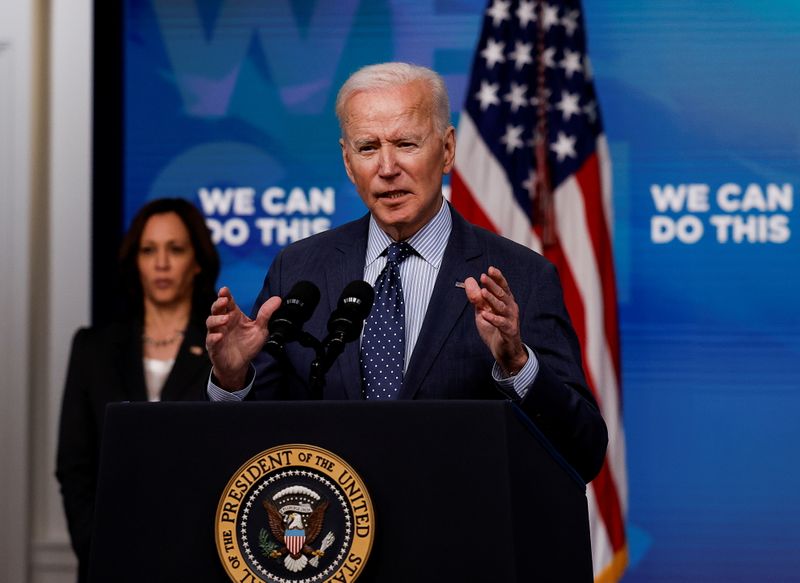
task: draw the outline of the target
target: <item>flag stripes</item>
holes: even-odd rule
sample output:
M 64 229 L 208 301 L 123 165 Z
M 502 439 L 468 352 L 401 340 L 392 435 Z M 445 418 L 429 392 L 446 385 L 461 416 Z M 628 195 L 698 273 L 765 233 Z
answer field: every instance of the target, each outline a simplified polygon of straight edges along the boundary
M 628 497 L 621 395 L 621 363 L 616 288 L 613 261 L 613 216 L 610 157 L 602 126 L 586 50 L 582 12 L 579 0 L 493 0 L 488 4 L 465 101 L 458 123 L 456 158 L 451 184 L 451 202 L 468 220 L 540 252 L 556 265 L 562 284 L 565 302 L 582 347 L 582 361 L 588 386 L 596 398 L 609 430 L 609 447 L 603 468 L 587 489 L 595 580 L 602 583 L 619 580 L 627 563 L 625 524 Z M 539 199 L 550 202 L 552 211 L 544 217 Z M 543 239 L 545 226 L 553 237 Z M 549 182 L 537 180 L 537 175 L 553 179 Z

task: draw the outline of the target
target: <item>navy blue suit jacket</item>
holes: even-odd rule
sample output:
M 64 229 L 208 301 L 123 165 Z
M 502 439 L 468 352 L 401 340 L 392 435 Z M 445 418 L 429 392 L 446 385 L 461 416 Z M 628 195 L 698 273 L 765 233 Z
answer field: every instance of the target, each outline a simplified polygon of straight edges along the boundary
M 400 399 L 500 399 L 509 397 L 498 390 L 491 376 L 493 356 L 478 334 L 473 310 L 464 290 L 454 285 L 471 276 L 477 278 L 492 265 L 498 267 L 506 277 L 520 309 L 522 341 L 538 356 L 539 372 L 534 385 L 519 405 L 587 482 L 595 476 L 603 463 L 607 442 L 606 426 L 587 387 L 581 365 L 580 347 L 564 305 L 561 288 L 555 267 L 540 255 L 527 248 L 471 224 L 452 209 L 452 230 L 425 318 L 401 387 Z M 294 243 L 280 252 L 270 268 L 252 312 L 273 295 L 283 296 L 300 280 L 312 281 L 321 291 L 321 302 L 304 329 L 320 340 L 327 335 L 327 321 L 344 287 L 353 280 L 363 279 L 369 216 Z M 308 378 L 314 351 L 291 342 L 286 349 L 289 365 L 282 365 L 263 351 L 256 360 L 256 383 L 252 392 L 257 399 L 310 399 Z M 327 373 L 323 399 L 362 400 L 358 342 L 351 342 Z

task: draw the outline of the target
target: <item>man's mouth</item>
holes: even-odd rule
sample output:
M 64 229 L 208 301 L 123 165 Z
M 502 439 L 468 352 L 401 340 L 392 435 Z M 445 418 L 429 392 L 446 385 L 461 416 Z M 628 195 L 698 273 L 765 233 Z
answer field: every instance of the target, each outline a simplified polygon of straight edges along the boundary
M 397 199 L 402 197 L 408 194 L 408 191 L 400 190 L 394 190 L 378 193 L 377 198 L 388 199 L 392 200 L 393 199 Z

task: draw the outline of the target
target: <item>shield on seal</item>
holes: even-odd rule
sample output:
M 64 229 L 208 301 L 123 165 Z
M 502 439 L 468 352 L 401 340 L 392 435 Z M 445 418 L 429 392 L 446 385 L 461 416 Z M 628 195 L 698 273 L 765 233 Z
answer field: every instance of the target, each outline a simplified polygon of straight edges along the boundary
M 291 555 L 298 555 L 304 546 L 305 540 L 305 529 L 290 529 L 284 531 L 285 544 Z

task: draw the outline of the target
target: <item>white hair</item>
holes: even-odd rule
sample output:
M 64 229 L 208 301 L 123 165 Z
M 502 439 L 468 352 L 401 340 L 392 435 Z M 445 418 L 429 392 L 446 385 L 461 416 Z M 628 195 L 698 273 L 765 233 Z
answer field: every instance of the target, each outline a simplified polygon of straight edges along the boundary
M 344 131 L 345 113 L 347 101 L 355 94 L 360 92 L 397 87 L 416 82 L 424 82 L 429 86 L 433 115 L 434 126 L 442 135 L 450 126 L 450 108 L 449 99 L 444 81 L 439 74 L 429 68 L 402 62 L 390 62 L 365 66 L 352 74 L 340 89 L 337 96 L 335 110 L 342 132 Z

